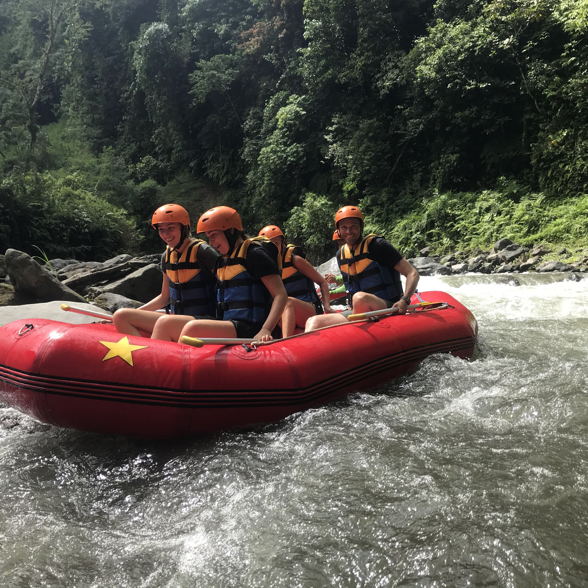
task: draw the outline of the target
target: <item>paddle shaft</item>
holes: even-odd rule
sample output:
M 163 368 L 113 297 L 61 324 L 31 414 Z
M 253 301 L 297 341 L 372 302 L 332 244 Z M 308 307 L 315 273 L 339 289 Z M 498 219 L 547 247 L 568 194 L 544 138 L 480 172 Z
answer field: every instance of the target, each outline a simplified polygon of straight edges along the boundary
M 255 344 L 260 344 L 261 342 L 254 339 L 238 338 L 196 338 L 185 336 L 181 337 L 181 343 L 200 348 L 205 345 L 239 345 L 244 344 L 248 345 Z
M 76 313 L 89 316 L 106 320 L 112 321 L 112 315 L 107 314 L 88 310 L 70 306 L 66 304 L 62 304 L 61 307 L 62 310 Z
M 393 315 L 398 313 L 398 306 L 385 309 L 373 311 L 360 314 L 350 315 L 346 318 L 351 322 L 359 320 L 364 320 L 369 317 L 387 315 Z M 446 306 L 446 303 L 442 302 L 423 302 L 416 304 L 408 305 L 406 310 L 411 310 L 429 307 L 439 307 Z

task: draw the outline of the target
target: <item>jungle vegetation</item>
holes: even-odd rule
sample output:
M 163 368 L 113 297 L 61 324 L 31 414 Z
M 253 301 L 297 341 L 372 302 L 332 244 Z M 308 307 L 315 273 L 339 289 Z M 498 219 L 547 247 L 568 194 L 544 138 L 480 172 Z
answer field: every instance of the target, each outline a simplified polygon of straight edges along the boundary
M 50 257 L 104 259 L 123 251 L 148 251 L 160 248 L 149 221 L 154 208 L 168 201 L 185 205 L 195 219 L 211 205 L 235 205 L 251 233 L 268 223 L 284 224 L 291 239 L 306 242 L 312 262 L 331 256 L 332 215 L 341 204 L 358 204 L 369 218 L 368 227 L 391 238 L 408 257 L 427 245 L 440 252 L 488 245 L 505 236 L 522 241 L 588 245 L 588 0 L 3 0 L 0 6 L 0 245 L 35 253 L 38 246 Z

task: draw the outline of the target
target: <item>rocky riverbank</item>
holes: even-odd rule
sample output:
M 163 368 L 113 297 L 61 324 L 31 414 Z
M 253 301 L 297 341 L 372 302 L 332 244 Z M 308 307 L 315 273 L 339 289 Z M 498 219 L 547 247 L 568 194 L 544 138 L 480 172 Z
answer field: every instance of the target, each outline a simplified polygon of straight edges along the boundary
M 409 260 L 422 275 L 451 275 L 469 273 L 498 274 L 503 273 L 518 273 L 532 271 L 541 273 L 556 272 L 588 272 L 588 249 L 580 249 L 572 252 L 562 247 L 555 251 L 543 245 L 538 245 L 532 248 L 524 247 L 505 238 L 496 242 L 492 249 L 485 251 L 478 249 L 465 253 L 460 251 L 440 257 L 432 254 L 430 248 L 425 248 L 420 251 L 420 256 Z M 571 257 L 578 258 L 572 263 L 565 262 Z

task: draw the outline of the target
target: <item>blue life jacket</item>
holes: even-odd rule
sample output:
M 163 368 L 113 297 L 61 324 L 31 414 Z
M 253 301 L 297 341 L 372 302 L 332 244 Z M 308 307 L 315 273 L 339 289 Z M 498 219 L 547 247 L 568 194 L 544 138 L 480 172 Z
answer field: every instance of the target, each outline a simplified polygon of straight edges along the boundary
M 289 297 L 296 298 L 314 305 L 322 306 L 315 289 L 314 282 L 295 268 L 291 257 L 296 254 L 303 257 L 301 249 L 293 245 L 287 245 L 282 256 L 282 279 L 287 293 Z
M 229 257 L 221 257 L 218 262 L 216 272 L 217 282 L 216 286 L 217 294 L 217 318 L 225 320 L 238 320 L 253 323 L 263 323 L 267 318 L 271 307 L 272 299 L 261 280 L 253 277 L 246 268 L 246 259 L 249 248 L 263 246 L 268 248 L 276 259 L 276 263 L 279 267 L 277 251 L 277 247 L 265 237 L 256 237 L 244 241 L 240 246 L 235 248 Z
M 337 259 L 344 281 L 350 303 L 352 302 L 353 295 L 358 292 L 367 292 L 385 300 L 396 301 L 403 293 L 399 272 L 394 271 L 394 277 L 389 269 L 381 265 L 369 257 L 369 245 L 376 236 L 372 234 L 363 238 L 360 243 L 355 246 L 353 253 L 348 245 L 344 245 L 337 253 Z
M 197 239 L 191 239 L 188 246 L 179 256 L 177 251 L 167 247 L 162 266 L 168 279 L 170 294 L 170 312 L 177 315 L 200 316 L 206 315 L 214 317 L 216 312 L 214 288 L 215 280 L 212 274 L 202 269 L 197 260 L 198 247 L 204 242 Z

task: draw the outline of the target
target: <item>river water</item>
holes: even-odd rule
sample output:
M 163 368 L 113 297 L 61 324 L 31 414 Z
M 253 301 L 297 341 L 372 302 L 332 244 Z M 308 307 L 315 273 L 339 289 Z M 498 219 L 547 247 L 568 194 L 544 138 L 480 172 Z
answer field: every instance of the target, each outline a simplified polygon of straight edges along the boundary
M 440 355 L 427 359 L 416 372 L 373 393 L 353 395 L 343 402 L 300 414 L 264 429 L 243 433 L 231 433 L 166 444 L 92 435 L 48 427 L 0 406 L 0 587 L 323 587 L 466 587 L 587 586 L 588 578 L 588 280 L 571 281 L 562 276 L 523 275 L 422 278 L 421 290 L 445 290 L 469 307 L 480 322 L 480 350 L 473 362 Z

